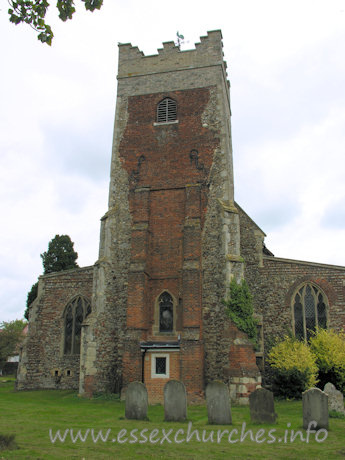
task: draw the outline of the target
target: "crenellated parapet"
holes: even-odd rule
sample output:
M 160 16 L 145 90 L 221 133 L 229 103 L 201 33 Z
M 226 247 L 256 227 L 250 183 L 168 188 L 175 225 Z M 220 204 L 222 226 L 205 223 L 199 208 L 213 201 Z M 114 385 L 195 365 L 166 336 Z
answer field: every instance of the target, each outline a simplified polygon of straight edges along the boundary
M 174 71 L 179 70 L 213 66 L 216 65 L 222 65 L 226 76 L 226 64 L 223 58 L 223 52 L 222 35 L 220 30 L 206 32 L 208 35 L 200 37 L 200 42 L 195 44 L 195 49 L 182 51 L 173 41 L 164 42 L 162 48 L 158 49 L 158 54 L 146 56 L 137 46 L 133 46 L 129 43 L 125 44 L 119 44 L 119 66 L 118 79 L 126 78 L 134 76 Z

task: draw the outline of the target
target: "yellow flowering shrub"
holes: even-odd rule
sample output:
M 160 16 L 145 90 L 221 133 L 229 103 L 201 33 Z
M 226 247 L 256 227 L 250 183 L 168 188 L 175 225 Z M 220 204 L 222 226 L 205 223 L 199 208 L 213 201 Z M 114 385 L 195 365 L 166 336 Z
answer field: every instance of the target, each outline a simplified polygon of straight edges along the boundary
M 331 329 L 327 330 L 323 329 L 318 329 L 315 335 L 310 338 L 310 349 L 316 357 L 316 361 L 319 371 L 320 386 L 322 390 L 327 381 L 332 383 L 341 391 L 345 392 L 345 332 L 340 332 L 338 333 Z
M 302 392 L 309 388 L 314 387 L 317 382 L 318 368 L 316 362 L 316 358 L 306 343 L 290 337 L 285 337 L 284 340 L 278 343 L 273 347 L 268 355 L 268 361 L 272 369 L 273 375 L 273 390 L 276 395 L 288 398 L 301 398 Z

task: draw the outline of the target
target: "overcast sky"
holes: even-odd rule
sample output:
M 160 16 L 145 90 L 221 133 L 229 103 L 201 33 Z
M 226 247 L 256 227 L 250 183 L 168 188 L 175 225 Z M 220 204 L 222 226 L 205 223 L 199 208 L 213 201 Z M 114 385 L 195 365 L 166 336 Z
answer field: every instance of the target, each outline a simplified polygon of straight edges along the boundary
M 80 266 L 92 265 L 97 259 L 99 236 L 99 219 L 107 210 L 109 171 L 116 92 L 117 44 L 130 42 L 147 54 L 155 54 L 163 41 L 175 40 L 177 30 L 185 36 L 184 49 L 192 48 L 208 30 L 221 29 L 231 85 L 232 123 L 236 200 L 267 234 L 266 245 L 277 256 L 340 265 L 345 263 L 345 0 L 259 0 L 198 0 L 163 2 L 156 0 L 105 0 L 101 12 L 84 12 L 78 0 L 75 18 L 67 23 L 59 22 L 53 2 L 48 18 L 55 34 L 52 48 L 40 43 L 31 29 L 24 25 L 14 26 L 8 21 L 6 0 L 0 0 L 0 7 L 0 175 L 1 230 L 0 263 L 0 322 L 23 317 L 27 293 L 42 271 L 40 253 L 47 251 L 48 242 L 57 234 L 69 234 L 74 242 Z

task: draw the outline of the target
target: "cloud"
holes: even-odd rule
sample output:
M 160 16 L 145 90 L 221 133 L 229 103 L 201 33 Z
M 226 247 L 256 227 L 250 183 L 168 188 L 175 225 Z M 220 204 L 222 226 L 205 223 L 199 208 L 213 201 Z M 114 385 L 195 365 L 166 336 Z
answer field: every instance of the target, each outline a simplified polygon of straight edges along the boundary
M 345 108 L 328 111 L 321 122 L 307 124 L 293 137 L 263 143 L 258 145 L 256 149 L 247 146 L 239 161 L 237 170 L 240 176 L 237 186 L 238 201 L 252 211 L 252 216 L 268 235 L 268 239 L 275 247 L 270 249 L 278 256 L 285 253 L 285 257 L 305 259 L 340 265 L 343 261 L 343 255 L 339 248 L 343 246 L 345 235 L 343 231 L 331 233 L 329 229 L 345 229 L 344 221 L 336 210 L 340 204 L 340 197 L 344 198 L 345 194 L 344 152 L 345 136 L 343 128 L 345 121 Z M 245 183 L 254 184 L 254 188 L 247 188 Z M 322 241 L 328 241 L 326 246 Z
M 321 219 L 321 226 L 328 230 L 340 230 L 343 232 L 342 236 L 345 240 L 345 194 L 344 194 L 333 201 L 329 206 L 325 207 L 323 215 Z
M 84 124 L 79 120 L 75 122 L 60 119 L 55 123 L 43 123 L 42 130 L 45 134 L 44 145 L 45 143 L 45 160 L 47 169 L 50 168 L 56 174 L 78 175 L 87 177 L 94 182 L 103 181 L 109 172 L 111 149 L 112 118 L 105 110 L 102 114 L 92 113 L 92 119 L 86 120 Z

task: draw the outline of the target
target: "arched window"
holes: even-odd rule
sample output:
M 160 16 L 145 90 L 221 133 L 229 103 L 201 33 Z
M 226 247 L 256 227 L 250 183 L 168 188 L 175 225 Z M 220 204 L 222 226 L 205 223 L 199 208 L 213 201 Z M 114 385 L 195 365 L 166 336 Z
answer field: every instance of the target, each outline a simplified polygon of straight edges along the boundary
M 173 323 L 173 300 L 171 295 L 167 292 L 163 292 L 160 296 L 158 300 L 159 306 L 159 332 L 172 332 L 174 324 Z
M 157 106 L 157 122 L 160 123 L 164 123 L 173 121 L 177 120 L 177 106 L 176 102 L 172 99 L 168 98 L 164 98 Z
M 296 338 L 309 340 L 312 332 L 315 331 L 316 327 L 327 328 L 327 298 L 321 291 L 319 288 L 311 284 L 306 284 L 298 289 L 293 298 L 293 303 L 294 331 Z
M 80 354 L 81 331 L 81 327 L 82 323 L 87 316 L 91 313 L 91 306 L 89 301 L 83 297 L 79 296 L 71 301 L 67 306 L 65 312 L 64 342 L 64 354 Z

